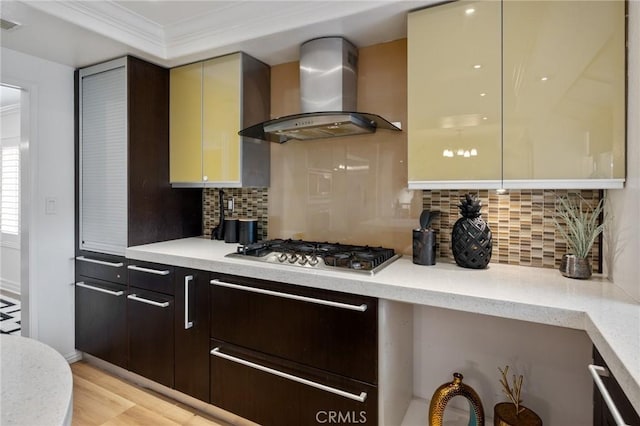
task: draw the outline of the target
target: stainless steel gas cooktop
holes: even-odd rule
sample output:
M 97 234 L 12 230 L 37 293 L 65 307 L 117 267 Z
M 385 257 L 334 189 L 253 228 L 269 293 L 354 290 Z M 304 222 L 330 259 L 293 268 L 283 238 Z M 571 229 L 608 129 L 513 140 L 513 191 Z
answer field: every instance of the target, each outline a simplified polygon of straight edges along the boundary
M 264 241 L 244 246 L 239 246 L 236 251 L 225 256 L 255 261 L 316 269 L 345 271 L 363 273 L 372 275 L 388 265 L 400 257 L 393 249 L 379 247 L 361 246 L 322 242 L 315 242 L 299 240 L 281 239 Z

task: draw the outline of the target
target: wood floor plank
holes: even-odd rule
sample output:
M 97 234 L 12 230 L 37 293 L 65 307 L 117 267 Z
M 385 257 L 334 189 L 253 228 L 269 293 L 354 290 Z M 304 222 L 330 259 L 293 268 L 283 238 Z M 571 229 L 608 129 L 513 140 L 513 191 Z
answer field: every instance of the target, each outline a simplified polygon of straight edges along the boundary
M 195 415 L 190 421 L 184 424 L 184 426 L 225 426 L 225 424 L 221 423 L 202 417 L 199 415 Z
M 198 410 L 153 391 L 128 382 L 81 360 L 71 365 L 74 381 L 74 408 L 72 426 L 89 426 L 162 425 L 173 426 L 177 425 L 192 426 L 231 426 L 226 423 Z
M 100 425 L 130 408 L 136 405 L 133 402 L 80 377 L 74 377 L 74 382 L 73 395 L 74 399 L 73 410 L 73 424 L 82 425 Z
M 187 409 L 181 407 L 174 401 L 149 389 L 144 389 L 132 384 L 126 382 L 119 378 L 110 375 L 86 363 L 81 363 L 72 364 L 72 371 L 96 384 L 129 400 L 133 403 L 158 413 L 171 420 L 179 424 L 183 424 L 191 419 L 194 414 Z
M 140 425 L 167 426 L 179 426 L 181 425 L 159 414 L 138 405 L 135 405 L 117 416 L 102 424 L 102 426 L 117 426 Z

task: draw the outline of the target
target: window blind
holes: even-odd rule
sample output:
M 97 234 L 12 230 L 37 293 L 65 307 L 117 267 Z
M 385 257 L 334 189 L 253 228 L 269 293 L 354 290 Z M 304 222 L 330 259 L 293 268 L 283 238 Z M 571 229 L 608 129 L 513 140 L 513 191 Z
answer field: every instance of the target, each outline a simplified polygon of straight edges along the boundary
M 20 191 L 19 183 L 20 179 L 19 170 L 19 145 L 2 146 L 2 158 L 1 162 L 2 166 L 1 179 L 1 216 L 0 220 L 1 224 L 1 230 L 2 234 L 18 235 L 19 231 L 19 205 L 20 201 L 19 197 Z

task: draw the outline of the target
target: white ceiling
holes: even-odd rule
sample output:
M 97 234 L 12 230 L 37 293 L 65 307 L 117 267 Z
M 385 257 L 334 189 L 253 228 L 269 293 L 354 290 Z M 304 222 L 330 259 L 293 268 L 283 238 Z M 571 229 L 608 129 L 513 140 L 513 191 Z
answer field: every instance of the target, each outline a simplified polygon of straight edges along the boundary
M 271 65 L 298 60 L 299 44 L 316 37 L 341 35 L 361 47 L 406 37 L 406 11 L 436 3 L 440 0 L 366 0 L 344 1 L 296 0 L 280 1 L 263 0 L 205 1 L 149 0 L 141 1 L 69 1 L 1 0 L 0 13 L 3 19 L 22 24 L 11 30 L 2 30 L 1 46 L 75 67 L 80 67 L 127 54 L 132 54 L 156 63 L 169 67 L 238 51 L 243 51 Z

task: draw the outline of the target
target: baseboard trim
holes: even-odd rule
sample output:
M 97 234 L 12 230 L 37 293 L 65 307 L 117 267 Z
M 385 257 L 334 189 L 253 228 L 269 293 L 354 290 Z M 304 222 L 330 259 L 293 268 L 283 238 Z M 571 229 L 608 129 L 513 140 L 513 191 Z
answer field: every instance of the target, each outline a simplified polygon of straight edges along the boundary
M 74 351 L 65 355 L 64 356 L 64 357 L 69 364 L 70 364 L 74 363 L 83 359 L 83 355 L 82 352 L 74 350 Z
M 0 290 L 7 291 L 7 292 L 15 294 L 19 298 L 21 291 L 21 286 L 19 282 L 11 281 L 12 280 L 7 280 L 3 278 L 4 279 L 0 279 Z

